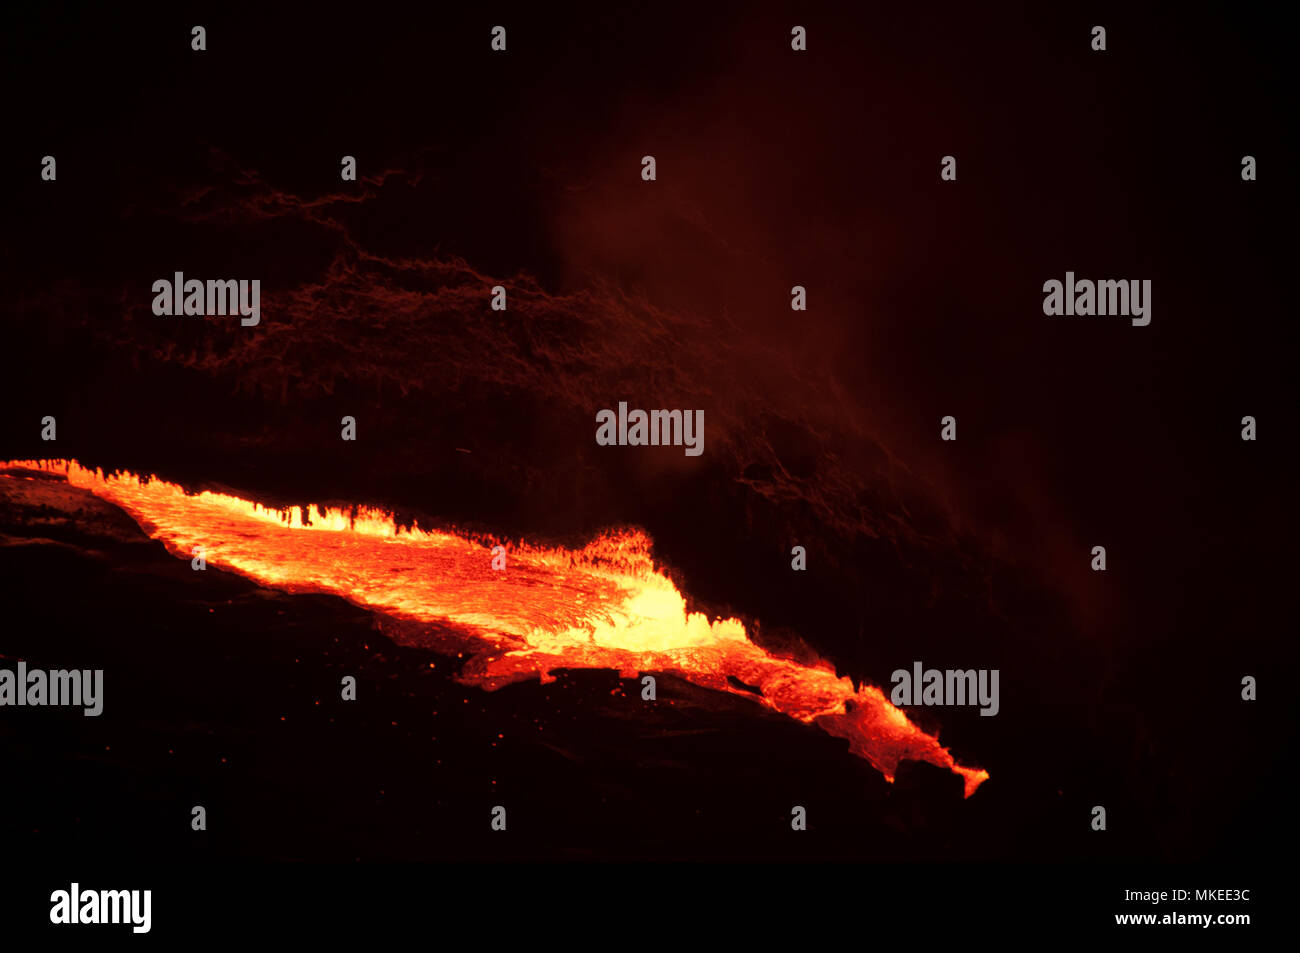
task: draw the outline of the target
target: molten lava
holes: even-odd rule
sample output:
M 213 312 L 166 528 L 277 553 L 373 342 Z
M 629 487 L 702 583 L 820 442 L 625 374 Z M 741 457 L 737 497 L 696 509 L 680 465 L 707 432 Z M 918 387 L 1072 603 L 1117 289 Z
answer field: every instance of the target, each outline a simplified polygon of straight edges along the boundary
M 852 752 L 868 761 L 891 782 L 901 759 L 923 760 L 961 774 L 967 798 L 988 776 L 987 771 L 960 766 L 937 739 L 918 728 L 873 685 L 856 689 L 826 666 L 815 667 L 772 655 L 750 641 L 742 623 L 735 619 L 709 621 L 703 613 L 688 613 L 683 595 L 652 562 L 649 539 L 639 531 L 608 532 L 580 550 L 516 547 L 509 552 L 507 569 L 494 571 L 489 546 L 452 532 L 399 528 L 387 512 L 361 508 L 350 513 L 313 506 L 276 511 L 237 497 L 204 491 L 192 496 L 176 485 L 155 479 L 89 470 L 72 461 L 14 461 L 0 466 L 66 474 L 67 481 L 119 506 L 177 555 L 189 560 L 198 548 L 208 562 L 288 592 L 328 592 L 384 613 L 425 622 L 450 622 L 482 639 L 482 650 L 461 673 L 460 680 L 487 690 L 563 668 L 608 668 L 630 677 L 642 672 L 672 673 L 708 689 L 739 694 L 848 741 Z M 734 682 L 760 689 L 759 697 L 736 687 Z

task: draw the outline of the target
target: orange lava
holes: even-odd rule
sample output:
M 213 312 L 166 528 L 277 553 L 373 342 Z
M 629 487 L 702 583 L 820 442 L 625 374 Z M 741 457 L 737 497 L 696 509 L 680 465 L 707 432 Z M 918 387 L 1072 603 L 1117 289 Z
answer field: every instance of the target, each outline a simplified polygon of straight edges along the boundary
M 736 693 L 843 739 L 891 782 L 901 759 L 924 760 L 962 775 L 967 798 L 988 776 L 987 771 L 960 766 L 936 738 L 920 730 L 874 686 L 855 688 L 826 665 L 811 666 L 769 654 L 749 640 L 744 625 L 736 619 L 709 621 L 703 613 L 688 613 L 683 595 L 652 563 L 649 538 L 633 529 L 602 535 L 580 550 L 511 547 L 505 571 L 492 570 L 490 546 L 452 532 L 399 529 L 390 514 L 369 508 L 350 513 L 313 506 L 280 511 L 237 497 L 207 492 L 190 495 L 174 484 L 131 474 L 105 474 L 67 460 L 0 464 L 66 475 L 67 481 L 121 507 L 174 554 L 189 560 L 198 546 L 209 564 L 236 571 L 262 584 L 293 592 L 327 592 L 390 615 L 428 622 L 449 622 L 483 640 L 483 651 L 462 671 L 461 680 L 488 690 L 563 668 L 607 668 L 631 678 L 642 672 L 669 672 L 709 689 Z M 727 676 L 762 690 L 761 698 L 732 687 Z

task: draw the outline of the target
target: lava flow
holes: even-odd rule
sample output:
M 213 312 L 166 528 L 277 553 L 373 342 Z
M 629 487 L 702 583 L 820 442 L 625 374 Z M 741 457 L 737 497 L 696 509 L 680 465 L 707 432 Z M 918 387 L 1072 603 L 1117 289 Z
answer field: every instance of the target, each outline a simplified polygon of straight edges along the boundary
M 189 560 L 197 547 L 209 563 L 238 572 L 262 584 L 293 592 L 326 592 L 391 615 L 426 622 L 449 622 L 482 640 L 483 650 L 462 670 L 460 681 L 491 690 L 521 679 L 565 668 L 608 668 L 631 678 L 642 672 L 669 672 L 709 689 L 740 694 L 848 741 L 851 749 L 891 781 L 901 759 L 924 760 L 962 775 L 967 798 L 988 776 L 987 771 L 960 766 L 936 738 L 920 730 L 873 685 L 856 689 L 827 666 L 811 666 L 772 655 L 749 640 L 744 625 L 735 618 L 710 622 L 703 613 L 687 613 L 685 598 L 651 560 L 649 538 L 634 529 L 605 534 L 580 550 L 520 546 L 509 550 L 506 570 L 493 570 L 489 546 L 452 532 L 399 528 L 388 512 L 359 508 L 350 512 L 311 506 L 276 511 L 237 497 L 204 491 L 193 496 L 167 481 L 86 469 L 73 461 L 13 461 L 0 466 L 64 474 L 68 481 L 120 507 L 173 553 Z M 762 691 L 758 696 L 735 689 L 728 676 Z

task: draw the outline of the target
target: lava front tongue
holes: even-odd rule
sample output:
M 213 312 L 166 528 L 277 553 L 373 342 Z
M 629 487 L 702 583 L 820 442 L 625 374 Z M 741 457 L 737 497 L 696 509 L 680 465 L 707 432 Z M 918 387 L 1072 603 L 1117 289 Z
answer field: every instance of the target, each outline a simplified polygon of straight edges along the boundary
M 207 492 L 191 495 L 172 483 L 126 473 L 106 475 L 69 461 L 14 461 L 0 466 L 65 474 L 69 482 L 121 507 L 174 554 L 190 560 L 198 548 L 207 562 L 283 590 L 331 593 L 391 615 L 427 622 L 450 622 L 481 640 L 481 650 L 464 668 L 461 679 L 489 690 L 562 668 L 607 668 L 626 673 L 669 672 L 706 688 L 738 694 L 849 741 L 850 750 L 892 780 L 901 760 L 925 760 L 962 776 L 968 798 L 989 774 L 959 765 L 937 739 L 916 727 L 873 686 L 857 688 L 825 666 L 811 666 L 769 654 L 750 640 L 742 623 L 735 619 L 709 621 L 703 613 L 688 613 L 683 595 L 653 564 L 648 537 L 635 529 L 605 534 L 581 549 L 521 547 L 509 552 L 506 570 L 493 570 L 489 546 L 453 532 L 398 529 L 390 514 L 366 508 L 351 513 L 311 506 L 279 511 L 237 497 Z

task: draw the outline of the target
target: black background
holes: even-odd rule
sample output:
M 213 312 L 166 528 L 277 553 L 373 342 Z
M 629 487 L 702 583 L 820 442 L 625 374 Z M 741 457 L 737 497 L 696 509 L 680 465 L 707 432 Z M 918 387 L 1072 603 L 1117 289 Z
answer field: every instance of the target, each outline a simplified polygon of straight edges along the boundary
M 742 615 L 763 639 L 801 638 L 851 676 L 880 684 L 909 664 L 1002 669 L 1002 714 L 912 712 L 993 779 L 964 803 L 924 766 L 892 787 L 822 734 L 680 684 L 683 705 L 662 722 L 610 702 L 615 673 L 581 672 L 487 696 L 426 672 L 431 654 L 390 643 L 372 616 L 331 597 L 282 597 L 216 572 L 197 582 L 157 546 L 105 542 L 83 527 L 62 529 L 71 548 L 5 546 L 6 657 L 111 670 L 104 718 L 8 710 L 0 736 L 7 772 L 0 835 L 21 856 L 262 859 L 753 858 L 1261 861 L 1295 836 L 1284 779 L 1294 724 L 1291 296 L 1293 191 L 1288 34 L 1271 14 L 1182 5 L 1161 11 L 1106 4 L 855 10 L 843 4 L 654 4 L 562 9 L 169 7 L 120 11 L 60 4 L 6 11 L 5 334 L 0 382 L 0 458 L 69 457 L 278 502 L 363 501 L 518 538 L 579 543 L 605 525 L 640 524 L 694 606 Z M 705 455 L 595 447 L 594 411 L 617 403 L 706 409 Z M 178 269 L 196 277 L 261 277 L 263 323 L 152 316 L 150 284 Z M 1070 270 L 1081 277 L 1152 279 L 1152 320 L 1044 317 L 1041 284 Z M 314 703 L 339 670 L 363 674 L 372 702 L 323 714 Z M 491 743 L 504 725 L 553 718 L 546 742 Z M 515 812 L 506 847 L 480 821 L 504 789 Z M 788 804 L 814 804 L 807 842 L 790 840 Z M 427 712 L 464 698 L 471 714 L 435 729 Z M 188 829 L 188 805 L 208 803 L 213 829 L 201 840 Z M 487 287 L 510 286 L 511 311 L 487 312 Z M 31 536 L 29 511 L 4 515 L 6 535 Z M 363 182 L 337 181 L 340 156 L 356 155 Z M 809 547 L 809 572 L 789 572 L 790 545 Z M 787 309 L 792 284 L 810 289 L 807 315 Z M 58 417 L 58 449 L 38 439 L 44 414 Z M 341 414 L 358 417 L 358 443 L 337 439 Z M 1109 831 L 1088 830 L 1091 805 L 1107 805 Z M 957 156 L 958 182 L 939 181 L 940 156 Z M 793 23 L 808 27 L 808 53 L 789 50 Z M 494 24 L 508 26 L 508 53 L 488 49 Z M 1239 700 L 1244 674 L 1259 678 L 1260 701 Z M 938 440 L 943 415 L 958 417 L 958 442 Z M 640 181 L 641 155 L 657 156 L 658 182 Z M 39 180 L 44 154 L 58 157 L 58 182 Z M 1258 158 L 1259 181 L 1240 180 L 1242 155 Z M 1096 544 L 1108 547 L 1108 572 L 1088 570 Z M 1259 420 L 1258 442 L 1239 439 L 1244 414 Z M 207 27 L 207 52 L 189 49 L 193 24 Z M 1090 50 L 1092 25 L 1107 26 L 1108 50 Z

